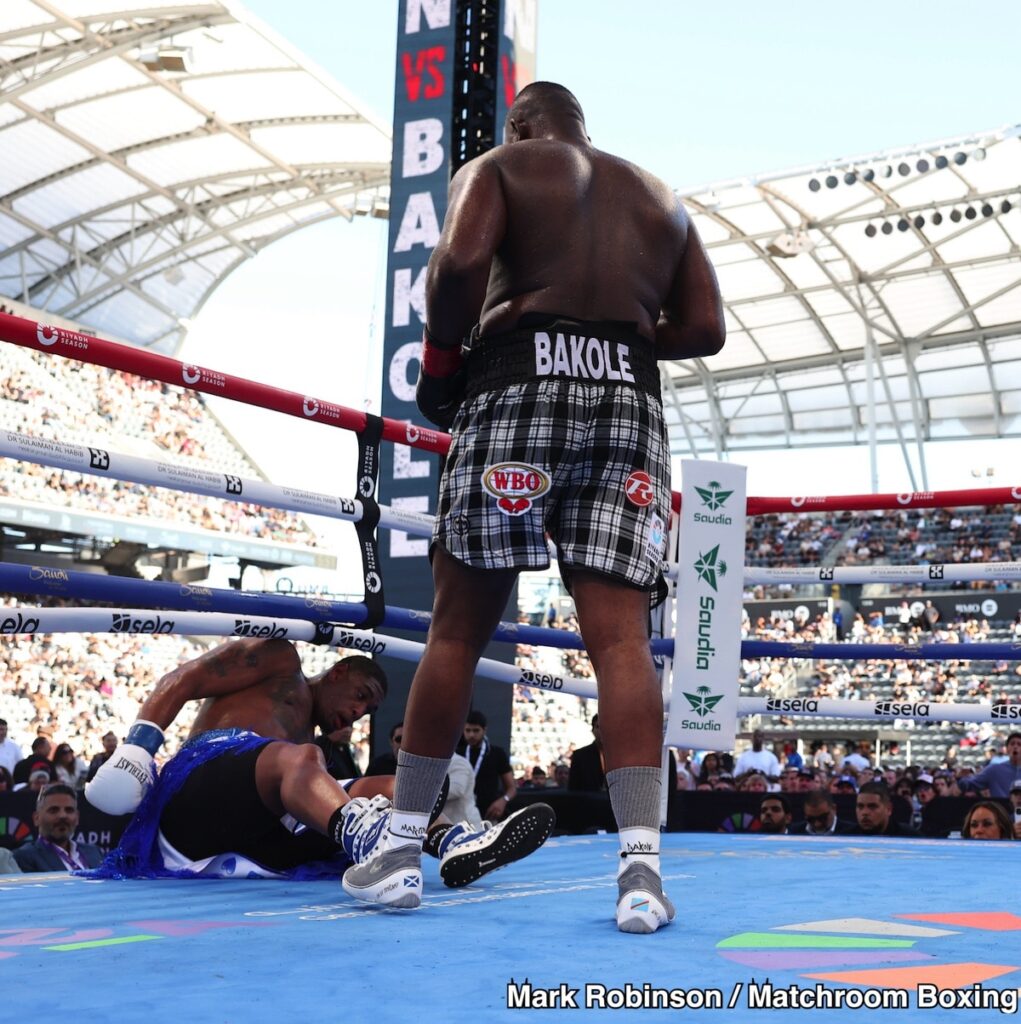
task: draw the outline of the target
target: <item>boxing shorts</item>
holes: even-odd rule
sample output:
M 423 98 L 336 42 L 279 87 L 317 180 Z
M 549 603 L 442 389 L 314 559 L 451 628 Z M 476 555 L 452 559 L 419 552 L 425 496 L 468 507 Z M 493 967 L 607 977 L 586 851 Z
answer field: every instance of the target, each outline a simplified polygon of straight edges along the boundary
M 255 763 L 264 746 L 275 741 L 241 729 L 218 729 L 194 736 L 163 766 L 153 787 L 148 791 L 117 846 L 89 877 L 123 878 L 192 877 L 254 877 L 299 879 L 340 876 L 348 862 L 342 851 L 326 837 L 297 823 L 289 814 L 279 819 L 262 804 L 255 782 Z
M 572 567 L 593 571 L 640 589 L 656 589 L 661 578 L 670 513 L 670 454 L 660 395 L 659 374 L 652 343 L 637 333 L 632 323 L 584 322 L 556 316 L 529 315 L 511 332 L 474 341 L 467 359 L 467 397 L 453 424 L 451 445 L 442 478 L 433 541 L 466 565 L 487 569 L 545 569 L 550 564 L 546 533 L 553 539 L 566 584 Z

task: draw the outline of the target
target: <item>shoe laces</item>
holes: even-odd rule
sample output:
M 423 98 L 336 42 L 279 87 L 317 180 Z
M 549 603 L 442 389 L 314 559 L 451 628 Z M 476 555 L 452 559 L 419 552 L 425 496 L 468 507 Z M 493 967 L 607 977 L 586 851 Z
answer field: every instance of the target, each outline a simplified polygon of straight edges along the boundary
M 342 837 L 342 846 L 353 862 L 360 863 L 382 845 L 377 841 L 389 820 L 391 808 L 390 801 L 381 794 L 370 798 L 355 798 L 349 803 L 351 808 L 345 816 Z
M 468 821 L 463 821 L 451 827 L 440 841 L 440 857 L 442 858 L 456 849 L 466 848 L 470 844 L 478 842 L 486 837 L 488 833 L 494 826 L 492 822 L 484 821 L 481 830 L 477 830 Z

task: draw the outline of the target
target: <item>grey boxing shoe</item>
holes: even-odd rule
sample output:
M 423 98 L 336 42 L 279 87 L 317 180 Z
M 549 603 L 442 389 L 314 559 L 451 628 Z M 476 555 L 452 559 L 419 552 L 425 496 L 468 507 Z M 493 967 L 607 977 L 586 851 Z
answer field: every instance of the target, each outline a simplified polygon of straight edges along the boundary
M 675 917 L 675 908 L 663 892 L 661 879 L 658 873 L 645 863 L 636 862 L 627 866 L 618 878 L 618 899 L 616 911 L 617 928 L 625 933 L 649 934 L 668 924 Z
M 486 822 L 482 831 L 475 831 L 465 822 L 452 826 L 439 842 L 440 873 L 445 885 L 454 888 L 468 885 L 484 875 L 523 858 L 542 846 L 551 833 L 556 819 L 553 809 L 544 803 L 533 803 L 512 814 L 505 820 L 494 825 Z
M 404 841 L 388 832 L 391 813 L 388 802 L 379 796 L 370 801 L 359 798 L 365 807 L 352 809 L 345 824 L 344 847 L 354 862 L 344 873 L 341 884 L 348 895 L 363 902 L 378 904 L 401 909 L 413 909 L 419 907 L 422 891 L 421 850 L 418 844 Z

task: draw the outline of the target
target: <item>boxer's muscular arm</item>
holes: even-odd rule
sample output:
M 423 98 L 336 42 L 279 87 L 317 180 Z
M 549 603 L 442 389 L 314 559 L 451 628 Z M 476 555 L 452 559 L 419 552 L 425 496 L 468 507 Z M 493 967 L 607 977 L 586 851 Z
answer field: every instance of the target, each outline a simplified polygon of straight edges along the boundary
M 664 303 L 656 330 L 656 354 L 658 359 L 685 359 L 712 355 L 722 350 L 726 335 L 722 301 L 716 276 L 696 229 L 679 205 L 678 214 L 687 230 L 687 242 L 668 296 Z
M 475 159 L 460 169 L 451 181 L 448 197 L 448 206 L 441 237 L 429 261 L 426 280 L 427 327 L 431 335 L 445 344 L 452 345 L 466 338 L 479 320 L 486 294 L 492 260 L 504 236 L 507 215 L 505 198 L 498 168 L 494 160 L 484 156 Z
M 139 718 L 166 729 L 188 701 L 233 694 L 249 688 L 269 678 L 290 676 L 301 671 L 300 659 L 293 645 L 285 640 L 263 640 L 246 638 L 225 643 L 163 676 L 140 709 Z

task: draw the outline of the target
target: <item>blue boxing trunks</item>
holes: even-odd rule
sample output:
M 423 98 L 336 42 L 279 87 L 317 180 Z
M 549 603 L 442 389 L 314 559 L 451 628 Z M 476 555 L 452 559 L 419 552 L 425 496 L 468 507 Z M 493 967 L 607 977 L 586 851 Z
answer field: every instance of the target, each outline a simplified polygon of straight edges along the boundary
M 255 783 L 255 761 L 265 746 L 274 741 L 245 730 L 225 729 L 207 731 L 189 740 L 174 757 L 164 765 L 115 848 L 91 877 L 254 877 L 299 879 L 341 875 L 349 863 L 342 850 L 326 837 L 286 816 L 283 820 L 273 815 L 260 800 Z
M 433 541 L 465 564 L 483 569 L 542 569 L 550 565 L 545 533 L 553 539 L 566 583 L 572 567 L 597 572 L 639 589 L 654 589 L 660 580 L 670 514 L 670 460 L 653 345 L 628 323 L 584 322 L 546 315 L 508 333 L 475 341 L 467 361 L 467 396 L 452 427 L 452 440 L 441 484 Z

